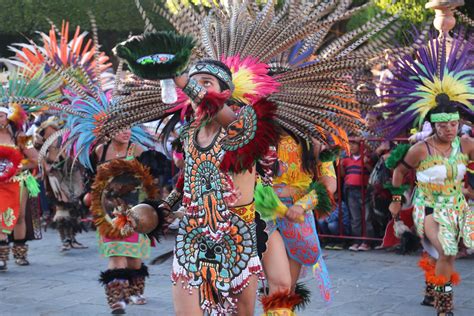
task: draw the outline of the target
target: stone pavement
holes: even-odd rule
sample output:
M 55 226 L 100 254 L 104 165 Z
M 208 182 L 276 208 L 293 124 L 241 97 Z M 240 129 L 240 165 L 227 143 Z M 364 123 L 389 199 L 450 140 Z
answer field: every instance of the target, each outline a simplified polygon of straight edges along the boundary
M 9 261 L 9 271 L 0 275 L 0 316 L 15 315 L 109 315 L 103 290 L 97 281 L 99 272 L 106 268 L 106 260 L 99 257 L 94 231 L 77 236 L 79 240 L 91 248 L 84 250 L 74 250 L 64 253 L 59 252 L 59 241 L 55 231 L 49 229 L 42 240 L 30 243 L 30 266 L 20 267 Z M 419 305 L 422 297 L 423 279 L 422 273 L 417 267 L 418 256 L 402 256 L 382 251 L 373 251 L 365 253 L 354 253 L 347 251 L 326 251 L 326 261 L 331 275 L 333 287 L 333 302 L 325 307 L 318 295 L 317 284 L 313 281 L 309 285 L 313 293 L 313 300 L 306 310 L 297 315 L 331 315 L 338 316 L 351 315 L 404 315 L 435 315 L 434 309 Z M 146 294 L 150 303 L 143 306 L 128 306 L 127 315 L 173 315 L 173 309 L 169 276 L 171 261 L 160 265 L 150 266 L 151 277 L 147 283 Z M 456 316 L 474 316 L 474 259 L 460 259 L 456 265 L 463 279 L 461 285 L 455 289 Z M 156 248 L 152 250 L 152 258 L 173 248 L 173 237 L 169 236 Z M 261 314 L 261 309 L 257 308 L 256 315 Z

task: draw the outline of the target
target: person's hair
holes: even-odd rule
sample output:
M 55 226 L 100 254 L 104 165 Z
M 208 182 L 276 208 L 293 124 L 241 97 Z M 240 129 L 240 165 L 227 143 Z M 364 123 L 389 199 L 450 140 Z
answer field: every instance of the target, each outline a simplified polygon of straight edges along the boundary
M 205 65 L 209 64 L 213 65 L 222 69 L 232 78 L 232 73 L 228 66 L 226 65 L 222 62 L 216 60 L 208 59 L 204 59 L 197 62 L 196 65 Z M 228 90 L 231 88 L 225 83 L 221 80 L 219 78 L 215 77 L 218 80 L 221 91 Z
M 433 114 L 442 113 L 455 113 L 459 110 L 456 103 L 450 100 L 449 95 L 443 93 L 438 95 L 435 97 L 436 106 L 427 113 L 425 120 L 430 120 L 430 116 Z M 434 126 L 433 123 L 432 126 Z

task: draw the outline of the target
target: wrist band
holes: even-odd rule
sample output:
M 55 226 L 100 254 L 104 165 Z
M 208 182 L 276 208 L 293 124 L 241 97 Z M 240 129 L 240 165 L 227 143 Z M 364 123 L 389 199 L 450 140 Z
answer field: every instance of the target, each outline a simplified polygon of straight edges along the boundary
M 207 92 L 207 90 L 198 84 L 196 80 L 190 78 L 187 83 L 185 87 L 183 88 L 183 92 L 196 104 L 200 104 Z
M 402 202 L 402 196 L 400 195 L 392 195 L 392 202 Z

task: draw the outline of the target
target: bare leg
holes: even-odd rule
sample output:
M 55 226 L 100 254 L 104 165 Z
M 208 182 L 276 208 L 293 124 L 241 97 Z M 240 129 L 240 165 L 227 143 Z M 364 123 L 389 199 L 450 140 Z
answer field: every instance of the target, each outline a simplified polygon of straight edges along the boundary
M 142 264 L 142 260 L 141 259 L 126 257 L 127 263 L 127 267 L 134 270 L 140 269 Z
M 435 292 L 434 306 L 439 316 L 440 315 L 452 315 L 453 303 L 453 293 L 450 281 L 454 272 L 454 264 L 455 256 L 449 256 L 445 255 L 441 244 L 438 238 L 439 228 L 439 224 L 435 222 L 432 215 L 425 216 L 425 233 L 427 237 L 436 249 L 438 251 L 439 257 L 436 262 L 434 281 L 435 289 L 434 294 Z
M 21 193 L 20 208 L 17 222 L 14 228 L 13 233 L 14 240 L 24 240 L 26 237 L 26 225 L 25 218 L 27 201 L 28 197 L 28 193 L 26 188 L 23 188 Z
M 290 266 L 291 282 L 291 288 L 293 292 L 294 292 L 297 281 L 298 281 L 301 270 L 302 265 L 298 262 L 290 258 L 289 259 Z
M 279 232 L 276 231 L 271 234 L 267 244 L 267 250 L 263 256 L 263 266 L 268 284 L 269 288 L 269 295 L 283 291 L 290 291 L 292 283 L 292 278 L 290 274 L 290 263 L 288 259 L 284 242 Z
M 113 257 L 109 257 L 108 269 L 112 270 L 115 269 L 123 269 L 127 268 L 127 257 L 117 256 L 111 256 Z
M 258 278 L 256 275 L 252 275 L 249 280 L 249 285 L 239 294 L 232 297 L 237 298 L 237 315 L 242 316 L 250 316 L 254 315 L 255 309 L 256 295 L 258 284 Z
M 174 303 L 175 315 L 180 316 L 186 316 L 190 315 L 197 316 L 204 314 L 199 305 L 199 294 L 198 289 L 194 289 L 193 288 L 191 292 L 186 288 L 182 285 L 188 286 L 187 282 L 182 283 L 183 280 L 181 278 L 177 280 L 177 284 L 172 286 L 173 299 Z
M 425 234 L 429 240 L 438 252 L 439 256 L 438 260 L 436 262 L 436 275 L 443 275 L 449 280 L 451 276 L 454 271 L 454 264 L 455 256 L 445 256 L 441 243 L 438 239 L 439 225 L 434 219 L 432 215 L 425 216 L 424 228 L 425 226 Z

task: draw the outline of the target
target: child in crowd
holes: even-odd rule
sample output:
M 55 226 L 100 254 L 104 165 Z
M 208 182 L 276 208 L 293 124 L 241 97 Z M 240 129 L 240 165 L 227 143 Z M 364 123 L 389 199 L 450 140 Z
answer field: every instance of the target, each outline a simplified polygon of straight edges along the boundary
M 355 137 L 350 137 L 350 147 L 351 155 L 342 160 L 342 176 L 344 180 L 344 192 L 346 202 L 349 209 L 351 220 L 351 230 L 352 236 L 358 237 L 362 236 L 362 224 L 363 212 L 362 205 L 364 205 L 365 228 L 366 236 L 373 237 L 373 227 L 368 215 L 369 215 L 367 204 L 368 200 L 364 193 L 367 186 L 371 168 L 370 159 L 361 152 L 360 139 Z M 366 251 L 371 249 L 368 243 L 355 239 L 349 250 L 356 251 Z

